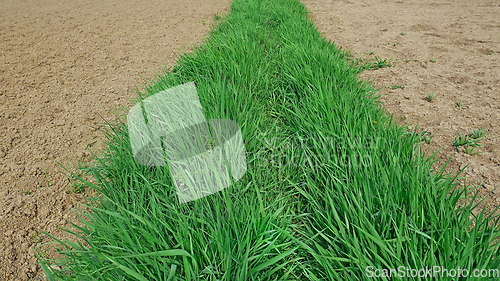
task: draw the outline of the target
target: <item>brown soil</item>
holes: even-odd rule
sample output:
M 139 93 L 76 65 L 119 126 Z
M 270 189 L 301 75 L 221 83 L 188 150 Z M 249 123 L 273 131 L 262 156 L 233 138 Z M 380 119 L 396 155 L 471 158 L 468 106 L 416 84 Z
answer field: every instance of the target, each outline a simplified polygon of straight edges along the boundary
M 344 50 L 349 50 L 354 57 L 393 59 L 392 67 L 363 71 L 360 78 L 373 82 L 375 88 L 385 87 L 379 91 L 387 112 L 400 124 L 409 123 L 411 128 L 418 124 L 417 132 L 427 131 L 432 136 L 432 143 L 422 145 L 428 156 L 441 148 L 435 168 L 441 168 L 447 159 L 451 157 L 447 171 L 456 172 L 470 164 L 461 175 L 463 183 L 474 186 L 484 183 L 479 189 L 479 195 L 488 198 L 484 201 L 488 211 L 493 210 L 500 202 L 500 96 L 500 3 L 495 0 L 468 1 L 464 0 L 426 0 L 412 1 L 366 0 L 317 0 L 303 2 L 311 13 L 312 18 L 325 38 L 332 41 Z M 468 155 L 463 148 L 459 153 L 452 144 L 458 134 L 463 135 L 484 127 L 488 139 L 478 142 L 484 146 L 474 149 L 483 153 Z M 436 98 L 431 103 L 426 100 L 427 93 L 434 93 Z M 391 89 L 394 84 L 405 88 Z M 458 100 L 465 108 L 457 107 Z M 498 189 L 491 192 L 497 185 Z
M 57 227 L 69 227 L 68 221 L 73 217 L 69 210 L 84 199 L 83 193 L 76 194 L 59 163 L 71 167 L 77 164 L 77 158 L 87 162 L 90 155 L 85 146 L 97 151 L 102 148 L 103 134 L 90 126 L 96 126 L 103 121 L 100 116 L 110 119 L 114 116 L 111 110 L 121 106 L 130 106 L 129 100 L 135 97 L 134 88 L 143 81 L 142 77 L 151 78 L 167 64 L 171 64 L 176 60 L 173 52 L 178 48 L 187 50 L 194 44 L 199 43 L 209 30 L 215 13 L 222 13 L 228 9 L 231 1 L 227 0 L 208 1 L 204 0 L 187 1 L 175 0 L 166 1 L 152 0 L 131 1 L 101 0 L 80 1 L 68 0 L 2 0 L 0 6 L 0 218 L 0 280 L 24 279 L 42 274 L 34 255 L 34 247 L 49 240 L 39 233 L 45 231 L 60 237 L 66 237 Z

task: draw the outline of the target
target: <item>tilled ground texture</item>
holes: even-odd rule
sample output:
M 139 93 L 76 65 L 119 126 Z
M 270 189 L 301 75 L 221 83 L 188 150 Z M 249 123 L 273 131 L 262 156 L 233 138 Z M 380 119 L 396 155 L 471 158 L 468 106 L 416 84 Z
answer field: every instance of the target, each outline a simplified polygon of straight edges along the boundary
M 360 78 L 372 81 L 375 88 L 380 88 L 381 100 L 389 114 L 394 114 L 395 120 L 400 124 L 408 122 L 420 132 L 427 131 L 429 138 L 422 145 L 428 156 L 442 148 L 438 155 L 440 159 L 434 167 L 439 168 L 451 157 L 448 167 L 455 174 L 464 167 L 463 183 L 474 186 L 484 183 L 479 189 L 479 195 L 487 198 L 484 205 L 490 211 L 500 204 L 500 17 L 500 2 L 493 0 L 468 1 L 464 0 L 427 0 L 411 1 L 365 0 L 302 0 L 323 36 L 345 50 L 350 50 L 354 57 L 390 62 L 391 67 L 363 71 Z M 463 146 L 459 152 L 452 144 L 459 134 L 463 136 L 483 128 L 487 138 L 478 143 L 484 146 L 475 148 L 469 155 Z M 435 98 L 430 103 L 426 97 L 433 94 Z
M 226 0 L 161 1 L 157 0 L 93 0 L 87 1 L 63 0 L 0 0 L 0 227 L 0 280 L 21 280 L 42 275 L 40 268 L 34 256 L 34 247 L 49 241 L 41 232 L 46 231 L 58 237 L 67 237 L 57 227 L 69 227 L 73 217 L 70 210 L 84 200 L 84 192 L 78 193 L 79 186 L 70 182 L 61 165 L 68 167 L 76 166 L 78 159 L 86 163 L 91 156 L 86 147 L 96 151 L 102 148 L 103 134 L 97 129 L 102 121 L 101 116 L 109 120 L 115 116 L 111 110 L 121 106 L 130 106 L 130 100 L 135 97 L 134 89 L 146 78 L 151 78 L 164 67 L 175 62 L 174 52 L 178 49 L 187 50 L 194 44 L 199 43 L 209 30 L 215 14 L 226 13 L 232 1 Z

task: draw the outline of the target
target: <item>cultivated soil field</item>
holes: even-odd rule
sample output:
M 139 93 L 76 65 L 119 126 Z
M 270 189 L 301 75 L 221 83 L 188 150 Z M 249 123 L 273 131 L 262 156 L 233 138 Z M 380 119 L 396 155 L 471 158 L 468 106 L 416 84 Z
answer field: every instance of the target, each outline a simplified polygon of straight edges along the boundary
M 325 38 L 345 50 L 349 50 L 355 58 L 393 60 L 390 67 L 363 71 L 360 76 L 363 80 L 373 81 L 374 88 L 382 88 L 379 93 L 387 111 L 399 124 L 410 123 L 409 129 L 417 126 L 417 132 L 427 131 L 430 138 L 422 146 L 429 156 L 441 148 L 434 168 L 441 168 L 451 156 L 447 170 L 455 173 L 464 168 L 462 183 L 472 186 L 483 184 L 478 190 L 480 196 L 486 197 L 485 203 L 490 211 L 500 205 L 500 32 L 500 2 L 491 0 L 469 1 L 461 0 L 413 1 L 362 0 L 302 1 L 312 14 L 312 18 Z M 462 146 L 459 153 L 452 144 L 458 135 L 470 135 L 470 130 L 479 130 L 484 128 L 486 138 L 478 143 L 483 147 L 477 147 L 468 155 Z M 434 94 L 434 99 L 429 103 L 427 96 Z
M 57 227 L 69 227 L 74 216 L 69 211 L 85 198 L 84 192 L 68 178 L 60 164 L 71 167 L 79 161 L 88 162 L 91 156 L 87 149 L 96 150 L 102 149 L 103 134 L 97 129 L 103 118 L 114 118 L 112 110 L 120 106 L 131 106 L 129 99 L 134 98 L 134 88 L 146 78 L 151 78 L 165 66 L 176 61 L 172 52 L 179 48 L 185 51 L 201 40 L 208 30 L 215 14 L 226 13 L 231 1 L 139 1 L 93 0 L 84 2 L 44 0 L 34 1 L 0 0 L 0 107 L 0 280 L 22 280 L 41 276 L 40 267 L 34 257 L 34 247 L 50 240 L 42 232 L 48 232 L 58 237 L 66 237 Z M 469 164 L 464 173 L 464 182 L 470 185 L 485 183 L 479 190 L 487 199 L 487 207 L 491 210 L 500 203 L 500 190 L 487 194 L 499 184 L 500 174 L 500 94 L 500 5 L 494 1 L 479 0 L 472 4 L 467 1 L 386 1 L 380 0 L 326 1 L 302 1 L 312 13 L 311 17 L 325 37 L 344 49 L 350 49 L 355 58 L 393 60 L 390 67 L 363 71 L 361 79 L 375 79 L 374 86 L 381 89 L 381 100 L 399 123 L 418 124 L 418 131 L 429 131 L 429 143 L 422 146 L 431 153 L 442 147 L 436 167 L 440 167 L 450 157 L 449 169 L 455 172 Z M 458 133 L 462 135 L 485 127 L 486 139 L 470 155 L 451 146 Z M 435 98 L 430 102 L 425 98 L 433 93 Z
M 173 63 L 175 59 L 173 52 L 179 49 L 187 50 L 202 39 L 209 30 L 215 13 L 225 13 L 231 4 L 229 0 L 205 1 L 153 0 L 137 1 L 95 0 L 85 1 L 25 0 L 21 1 L 0 0 L 0 222 L 0 280 L 21 280 L 38 275 L 41 271 L 34 254 L 34 247 L 49 240 L 40 233 L 45 231 L 64 238 L 58 227 L 70 226 L 68 222 L 72 216 L 69 210 L 83 201 L 84 193 L 75 193 L 72 186 L 59 163 L 65 166 L 77 165 L 77 158 L 86 163 L 90 154 L 86 148 L 101 149 L 103 137 L 96 127 L 103 122 L 100 116 L 108 119 L 114 116 L 111 110 L 121 106 L 131 106 L 128 100 L 135 97 L 134 88 L 146 78 L 151 78 L 164 67 Z

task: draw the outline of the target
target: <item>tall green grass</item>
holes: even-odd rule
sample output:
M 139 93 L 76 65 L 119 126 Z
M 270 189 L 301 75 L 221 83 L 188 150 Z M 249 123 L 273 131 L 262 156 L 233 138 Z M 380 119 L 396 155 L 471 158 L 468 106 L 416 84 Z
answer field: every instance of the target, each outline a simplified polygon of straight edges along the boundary
M 466 189 L 458 185 L 455 177 L 440 171 L 431 171 L 432 158 L 425 158 L 418 149 L 419 135 L 394 124 L 377 101 L 377 94 L 369 84 L 359 80 L 356 75 L 360 70 L 347 62 L 348 55 L 320 36 L 302 4 L 293 0 L 234 0 L 229 15 L 213 28 L 209 39 L 191 53 L 182 55 L 174 68 L 151 81 L 143 92 L 143 98 L 179 84 L 195 81 L 206 119 L 231 119 L 240 125 L 245 144 L 248 169 L 244 177 L 224 191 L 180 205 L 167 167 L 147 167 L 136 164 L 132 155 L 125 121 L 107 125 L 107 150 L 97 157 L 94 165 L 80 168 L 96 180 L 85 183 L 99 191 L 100 197 L 89 201 L 90 212 L 82 212 L 81 224 L 73 233 L 78 242 L 56 240 L 63 257 L 57 260 L 47 259 L 42 251 L 38 255 L 49 279 L 60 280 L 366 280 L 374 269 L 395 269 L 401 266 L 416 269 L 438 266 L 448 269 L 498 268 L 500 259 L 498 247 L 493 244 L 499 230 L 496 218 L 482 212 L 477 218 L 472 215 L 474 200 L 460 200 L 469 196 Z M 50 269 L 55 262 L 60 270 Z M 379 280 L 399 279 L 386 277 Z

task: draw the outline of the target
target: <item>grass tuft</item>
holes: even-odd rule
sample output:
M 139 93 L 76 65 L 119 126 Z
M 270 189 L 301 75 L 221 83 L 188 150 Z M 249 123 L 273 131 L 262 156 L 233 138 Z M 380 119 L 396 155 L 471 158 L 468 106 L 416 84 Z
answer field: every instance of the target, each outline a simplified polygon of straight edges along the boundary
M 427 92 L 426 99 L 428 102 L 432 102 L 434 101 L 436 97 L 434 93 L 429 92 L 428 94 Z

